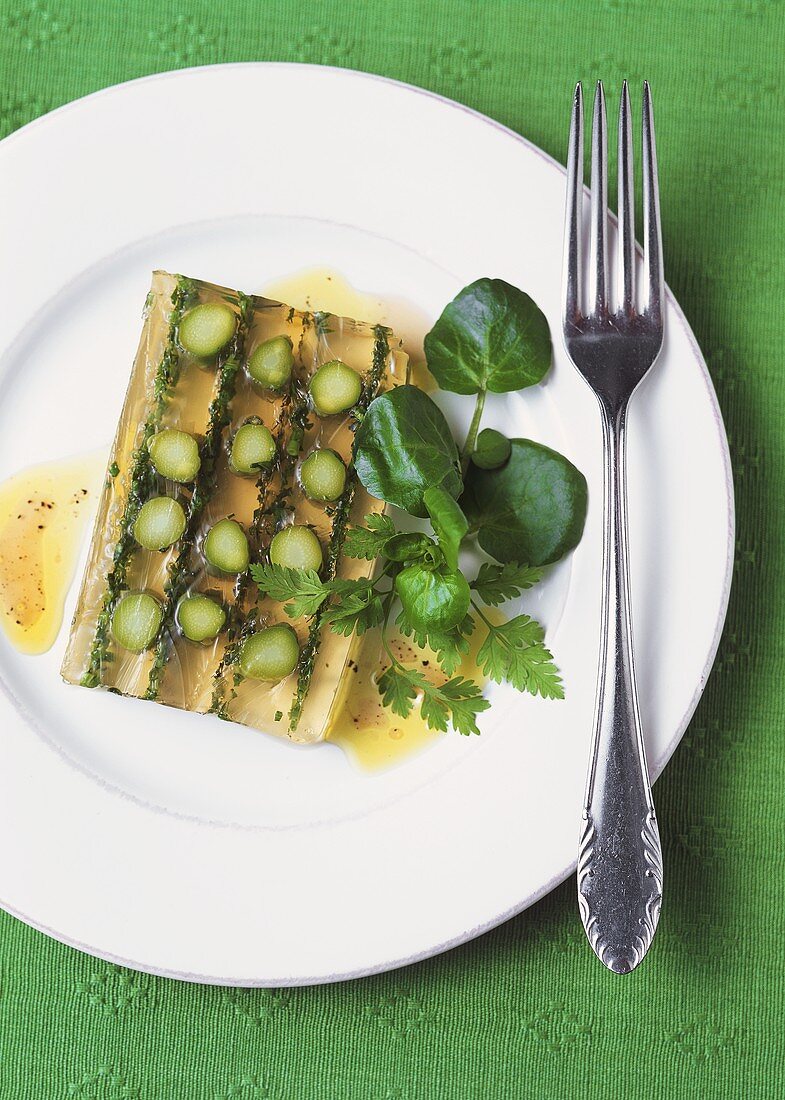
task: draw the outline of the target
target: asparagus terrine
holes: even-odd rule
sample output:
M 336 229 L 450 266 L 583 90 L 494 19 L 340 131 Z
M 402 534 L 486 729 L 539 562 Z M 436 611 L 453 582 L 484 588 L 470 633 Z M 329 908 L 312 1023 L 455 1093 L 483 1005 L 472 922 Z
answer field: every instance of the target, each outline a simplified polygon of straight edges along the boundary
M 270 597 L 258 592 L 248 564 L 270 560 L 292 567 L 316 568 L 324 578 L 366 576 L 374 564 L 341 556 L 346 525 L 382 508 L 357 482 L 352 463 L 355 425 L 379 389 L 401 377 L 407 361 L 387 328 L 325 314 L 302 312 L 278 302 L 158 271 L 146 301 L 144 327 L 117 430 L 62 672 L 66 681 L 226 718 L 305 742 L 324 739 L 353 642 L 322 627 L 319 617 L 292 621 Z

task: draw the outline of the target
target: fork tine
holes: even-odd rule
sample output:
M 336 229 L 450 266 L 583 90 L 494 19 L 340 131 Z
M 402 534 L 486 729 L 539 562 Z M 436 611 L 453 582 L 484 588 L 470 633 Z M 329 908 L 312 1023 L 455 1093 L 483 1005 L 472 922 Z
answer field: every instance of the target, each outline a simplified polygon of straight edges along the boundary
M 605 100 L 602 82 L 598 80 L 595 94 L 592 129 L 591 184 L 592 200 L 591 209 L 592 263 L 593 282 L 592 293 L 595 314 L 601 316 L 607 310 L 607 285 L 606 262 L 607 228 L 607 129 Z
M 657 319 L 662 317 L 663 270 L 658 178 L 652 98 L 648 81 L 644 81 L 643 98 L 643 205 L 645 256 L 648 273 L 648 295 L 647 312 Z
M 624 79 L 622 89 L 619 113 L 618 134 L 618 186 L 619 260 L 619 298 L 622 312 L 629 317 L 634 307 L 635 286 L 634 269 L 634 209 L 633 156 L 631 114 L 628 84 Z
M 564 281 L 565 295 L 563 320 L 565 325 L 577 322 L 580 315 L 580 269 L 583 185 L 583 110 L 582 87 L 579 81 L 575 89 L 571 119 L 568 150 L 566 203 L 564 245 Z

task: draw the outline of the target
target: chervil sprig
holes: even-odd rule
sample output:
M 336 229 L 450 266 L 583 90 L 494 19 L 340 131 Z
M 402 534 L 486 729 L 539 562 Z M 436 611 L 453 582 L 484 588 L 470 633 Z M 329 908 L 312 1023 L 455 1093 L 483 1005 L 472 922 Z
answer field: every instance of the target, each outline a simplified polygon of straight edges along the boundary
M 470 586 L 486 605 L 497 606 L 508 600 L 517 598 L 522 591 L 530 588 L 542 579 L 543 568 L 509 563 L 503 565 L 486 562 L 481 566 L 477 576 Z
M 313 616 L 330 594 L 330 587 L 321 581 L 316 571 L 290 568 L 272 564 L 254 564 L 249 568 L 253 578 L 260 590 L 275 600 L 284 603 L 284 609 L 289 616 L 295 618 Z
M 500 683 L 507 681 L 519 690 L 551 699 L 560 699 L 564 697 L 563 686 L 551 653 L 544 645 L 542 626 L 527 615 L 523 614 L 500 624 L 495 624 L 488 619 L 476 603 L 475 607 L 488 633 L 477 654 L 477 665 L 494 681 Z
M 429 728 L 445 732 L 450 725 L 462 735 L 479 734 L 477 715 L 490 707 L 489 701 L 483 697 L 480 686 L 473 681 L 457 676 L 440 685 L 434 684 L 418 669 L 405 666 L 396 660 L 388 649 L 391 662 L 379 678 L 379 688 L 385 705 L 390 707 L 394 713 L 404 718 L 408 716 L 419 696 L 422 717 Z
M 367 515 L 365 519 L 365 526 L 358 526 L 351 528 L 347 531 L 344 543 L 344 552 L 347 556 L 360 559 L 373 560 L 382 555 L 388 542 L 398 533 L 391 518 L 384 513 Z
M 323 621 L 329 624 L 334 632 L 347 636 L 355 632 L 360 635 L 383 622 L 384 614 L 382 600 L 373 581 L 365 580 L 334 580 L 328 586 L 331 594 L 336 597 L 325 613 Z

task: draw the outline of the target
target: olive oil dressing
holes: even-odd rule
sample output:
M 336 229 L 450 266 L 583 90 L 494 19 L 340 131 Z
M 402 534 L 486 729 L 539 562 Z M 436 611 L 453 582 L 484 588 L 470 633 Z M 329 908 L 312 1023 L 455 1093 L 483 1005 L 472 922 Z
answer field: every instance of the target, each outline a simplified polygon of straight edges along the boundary
M 327 740 L 339 746 L 358 770 L 370 774 L 376 774 L 386 771 L 423 751 L 445 737 L 443 733 L 427 728 L 420 712 L 420 699 L 416 702 L 408 718 L 401 718 L 383 705 L 378 689 L 378 679 L 389 662 L 377 627 L 357 639 L 342 686 L 331 715 Z M 406 637 L 392 630 L 387 637 L 394 656 L 405 665 L 416 665 L 433 683 L 442 683 L 446 678 L 441 671 L 432 650 L 415 648 Z M 476 660 L 480 642 L 480 632 L 475 633 L 458 673 L 483 686 L 488 678 L 477 665 Z
M 64 603 L 72 580 L 86 526 L 94 513 L 105 463 L 103 451 L 31 467 L 18 473 L 0 485 L 0 622 L 11 644 L 24 654 L 35 655 L 47 651 L 55 641 L 62 622 Z

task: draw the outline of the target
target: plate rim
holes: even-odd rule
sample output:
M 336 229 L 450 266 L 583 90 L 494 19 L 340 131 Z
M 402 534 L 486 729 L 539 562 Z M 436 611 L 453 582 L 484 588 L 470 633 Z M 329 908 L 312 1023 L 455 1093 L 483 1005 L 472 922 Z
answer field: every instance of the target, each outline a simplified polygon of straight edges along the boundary
M 369 967 L 333 974 L 287 979 L 232 977 L 199 974 L 158 967 L 105 951 L 66 935 L 28 915 L 0 897 L 0 908 L 29 926 L 57 941 L 91 956 L 144 973 L 198 984 L 253 988 L 298 987 L 346 981 L 394 970 L 434 957 L 492 930 L 531 906 L 562 883 L 574 872 L 576 864 L 574 860 L 541 887 L 501 913 L 446 940 L 408 956 L 384 961 Z M 133 86 L 181 79 L 216 70 L 305 70 L 371 81 L 411 92 L 463 113 L 509 137 L 564 176 L 567 170 L 559 161 L 524 136 L 497 120 L 459 101 L 410 83 L 374 73 L 336 66 L 280 61 L 241 61 L 186 67 L 147 74 L 101 88 L 65 103 L 19 127 L 0 141 L 0 156 L 29 132 L 45 127 L 62 115 L 100 97 L 108 98 Z M 698 682 L 673 736 L 667 746 L 648 766 L 655 782 L 664 769 L 682 738 L 701 698 L 717 654 L 727 613 L 733 576 L 735 537 L 735 496 L 728 438 L 715 388 L 703 355 L 690 325 L 670 287 L 666 283 L 665 293 L 674 317 L 685 334 L 708 397 L 722 459 L 726 509 L 725 568 L 721 595 L 710 648 Z

